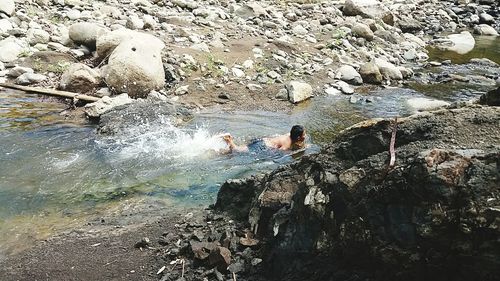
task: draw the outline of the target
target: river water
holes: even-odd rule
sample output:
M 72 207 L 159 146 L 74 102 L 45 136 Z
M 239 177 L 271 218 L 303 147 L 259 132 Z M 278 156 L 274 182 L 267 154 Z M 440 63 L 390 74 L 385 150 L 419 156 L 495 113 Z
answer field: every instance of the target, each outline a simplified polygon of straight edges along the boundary
M 113 137 L 98 136 L 94 125 L 72 123 L 59 113 L 65 110 L 64 104 L 43 101 L 38 97 L 21 92 L 0 90 L 0 238 L 0 256 L 25 248 L 33 240 L 47 237 L 59 231 L 72 228 L 112 212 L 122 213 L 131 205 L 152 208 L 174 209 L 178 207 L 205 206 L 214 202 L 220 184 L 230 178 L 239 178 L 260 172 L 269 171 L 302 155 L 285 153 L 232 155 L 215 153 L 225 147 L 218 134 L 230 132 L 239 143 L 245 143 L 254 138 L 286 133 L 293 124 L 302 124 L 307 128 L 309 145 L 304 154 L 317 152 L 322 144 L 331 141 L 340 130 L 367 118 L 405 116 L 411 113 L 405 102 L 410 98 L 429 96 L 449 101 L 465 99 L 476 96 L 489 87 L 468 83 L 452 87 L 443 92 L 442 85 L 432 86 L 413 85 L 408 88 L 391 88 L 368 90 L 353 100 L 345 95 L 317 97 L 298 106 L 290 113 L 256 112 L 237 112 L 225 113 L 216 110 L 201 112 L 191 122 L 179 128 L 172 126 L 167 118 L 159 118 L 156 123 L 138 126 Z M 456 65 L 453 71 L 475 71 Z M 444 53 L 440 53 L 441 59 L 447 59 Z

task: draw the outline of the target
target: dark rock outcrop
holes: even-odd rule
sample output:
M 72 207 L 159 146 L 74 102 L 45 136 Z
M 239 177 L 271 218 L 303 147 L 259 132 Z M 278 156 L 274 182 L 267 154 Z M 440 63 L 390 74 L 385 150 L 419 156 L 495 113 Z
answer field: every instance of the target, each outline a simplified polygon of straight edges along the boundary
M 492 90 L 485 94 L 480 97 L 479 103 L 485 105 L 496 106 L 500 106 L 500 87 L 495 90 Z
M 399 120 L 396 141 L 396 166 L 389 168 L 389 146 L 393 125 L 387 120 L 364 122 L 348 129 L 318 154 L 305 157 L 299 162 L 279 169 L 258 179 L 253 178 L 246 182 L 226 183 L 219 193 L 217 209 L 240 216 L 246 211 L 252 228 L 265 242 L 264 263 L 271 278 L 287 280 L 450 280 L 495 280 L 500 273 L 500 132 L 500 108 L 477 106 L 437 111 Z M 230 196 L 236 197 L 236 191 L 246 194 L 237 199 L 238 204 L 226 204 L 226 190 L 231 190 Z M 243 197 L 253 193 L 258 195 L 251 197 Z

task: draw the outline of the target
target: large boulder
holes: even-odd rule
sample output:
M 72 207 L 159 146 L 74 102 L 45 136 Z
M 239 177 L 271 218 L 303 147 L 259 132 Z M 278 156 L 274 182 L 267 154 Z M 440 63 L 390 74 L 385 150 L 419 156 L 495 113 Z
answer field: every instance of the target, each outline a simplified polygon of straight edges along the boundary
M 0 41 L 0 61 L 1 61 L 6 63 L 15 61 L 22 52 L 28 47 L 26 43 L 23 41 L 13 37 L 10 37 Z
M 93 50 L 97 49 L 96 48 L 96 42 L 97 38 L 107 32 L 106 28 L 96 23 L 83 22 L 73 24 L 69 28 L 69 36 L 72 41 L 78 44 L 81 44 Z
M 461 33 L 448 35 L 446 39 L 442 42 L 440 42 L 439 47 L 443 49 L 455 52 L 459 54 L 465 54 L 473 50 L 475 44 L 475 40 L 473 36 L 467 31 L 462 31 Z
M 377 0 L 347 0 L 344 5 L 343 10 L 344 15 L 349 16 L 355 16 L 359 15 L 365 18 L 382 19 L 386 24 L 393 25 L 394 23 L 394 16 L 382 3 Z
M 297 81 L 290 81 L 286 87 L 287 88 L 289 101 L 293 103 L 298 103 L 311 97 L 312 95 L 312 89 L 311 85 L 308 84 L 303 82 Z
M 121 43 L 128 40 L 135 40 L 139 41 L 146 40 L 151 40 L 151 35 L 144 33 L 139 32 L 128 29 L 118 29 L 113 31 L 105 33 L 97 38 L 96 45 L 97 56 L 102 59 L 106 57 L 111 54 L 116 47 Z
M 484 105 L 495 106 L 500 106 L 500 87 L 495 90 L 492 90 L 481 96 L 479 100 L 479 103 Z
M 499 36 L 498 32 L 491 26 L 487 24 L 480 24 L 474 27 L 474 33 L 479 35 L 494 36 Z
M 162 89 L 165 84 L 165 74 L 161 57 L 161 52 L 165 45 L 161 40 L 151 35 L 145 34 L 141 36 L 141 40 L 125 40 L 118 45 L 110 55 L 104 76 L 107 85 L 116 92 L 122 93 L 126 93 L 133 98 L 138 98 L 147 96 L 150 91 Z
M 374 34 L 370 27 L 364 24 L 360 23 L 356 23 L 352 28 L 352 32 L 356 35 L 360 37 L 364 38 L 369 41 L 372 41 L 374 38 Z
M 26 36 L 29 43 L 29 44 L 34 45 L 41 43 L 39 44 L 45 44 L 49 42 L 50 40 L 50 34 L 44 30 L 42 29 L 34 28 L 30 28 L 27 32 Z
M 14 0 L 1 0 L 0 3 L 0 14 L 3 13 L 7 14 L 9 16 L 13 15 L 15 10 L 15 4 Z
M 110 97 L 106 96 L 103 97 L 99 100 L 95 102 L 87 104 L 84 109 L 86 115 L 91 118 L 99 118 L 103 114 L 107 112 L 116 107 L 132 103 L 134 101 L 126 94 L 121 94 L 114 97 Z
M 241 197 L 237 206 L 219 204 L 220 193 L 216 205 L 220 211 L 239 207 L 238 214 L 246 212 L 252 229 L 265 241 L 264 248 L 266 271 L 273 280 L 351 280 L 387 280 L 496 280 L 500 273 L 500 247 L 499 232 L 500 214 L 498 203 L 500 196 L 498 169 L 500 154 L 499 146 L 491 146 L 499 140 L 500 107 L 473 107 L 445 110 L 399 119 L 395 142 L 395 166 L 389 167 L 389 148 L 394 125 L 392 120 L 374 120 L 361 123 L 346 130 L 317 154 L 304 157 L 298 162 L 278 169 L 256 180 L 252 178 L 247 183 L 239 182 L 237 190 L 247 194 L 254 192 L 258 194 L 246 202 Z
M 77 63 L 72 65 L 65 71 L 61 77 L 59 88 L 62 90 L 81 93 L 89 92 L 99 85 L 100 81 L 100 74 L 96 71 L 89 67 L 84 64 Z

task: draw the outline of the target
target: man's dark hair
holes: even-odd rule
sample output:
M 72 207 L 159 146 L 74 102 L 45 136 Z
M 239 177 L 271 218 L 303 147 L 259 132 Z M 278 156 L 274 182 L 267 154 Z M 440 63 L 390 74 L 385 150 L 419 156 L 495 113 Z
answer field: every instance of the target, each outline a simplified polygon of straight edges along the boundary
M 303 135 L 304 131 L 304 127 L 300 125 L 294 125 L 291 130 L 290 133 L 291 140 L 294 142 L 296 141 Z

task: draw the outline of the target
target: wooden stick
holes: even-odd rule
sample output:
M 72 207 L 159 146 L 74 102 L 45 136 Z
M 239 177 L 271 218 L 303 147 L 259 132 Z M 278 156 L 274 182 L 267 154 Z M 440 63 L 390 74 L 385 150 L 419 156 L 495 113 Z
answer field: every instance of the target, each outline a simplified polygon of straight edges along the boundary
M 389 166 L 390 168 L 394 167 L 396 158 L 395 155 L 395 144 L 397 128 L 397 117 L 395 117 L 392 133 L 391 138 L 389 150 L 390 152 L 390 162 Z
M 100 98 L 86 95 L 69 92 L 50 89 L 46 89 L 37 87 L 30 87 L 4 83 L 0 83 L 0 87 L 8 88 L 33 93 L 59 97 L 74 99 L 76 99 L 88 102 L 94 102 L 100 100 Z

